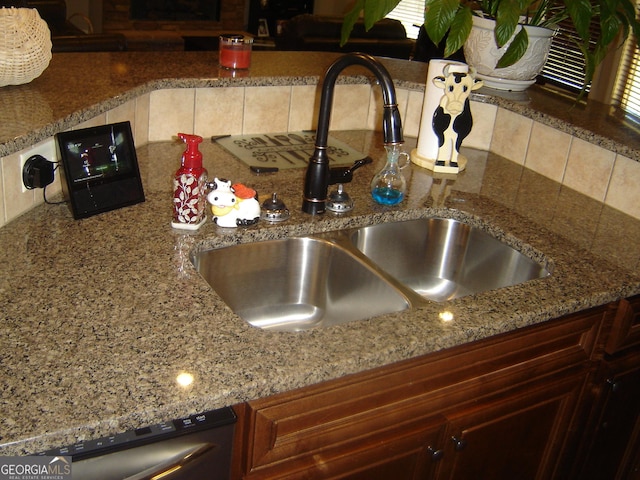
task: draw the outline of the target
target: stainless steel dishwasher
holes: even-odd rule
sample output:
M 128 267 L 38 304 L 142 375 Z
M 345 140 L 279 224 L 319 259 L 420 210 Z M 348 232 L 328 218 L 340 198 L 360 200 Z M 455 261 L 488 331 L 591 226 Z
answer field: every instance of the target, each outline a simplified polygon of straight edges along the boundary
M 138 429 L 111 436 L 79 443 L 72 446 L 54 449 L 43 453 L 45 455 L 72 456 L 72 480 L 148 480 L 162 478 L 166 480 L 194 479 L 221 480 L 228 480 L 230 476 L 230 466 L 235 424 L 237 418 L 230 406 Z

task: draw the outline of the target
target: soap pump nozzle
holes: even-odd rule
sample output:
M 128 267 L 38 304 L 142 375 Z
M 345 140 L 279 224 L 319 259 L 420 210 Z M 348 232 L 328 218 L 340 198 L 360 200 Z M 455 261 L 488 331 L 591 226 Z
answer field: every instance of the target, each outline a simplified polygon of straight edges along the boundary
M 203 140 L 202 136 L 192 134 L 178 133 L 178 137 L 185 142 L 187 147 L 182 156 L 182 167 L 189 169 L 202 169 L 202 154 L 199 150 L 198 146 Z

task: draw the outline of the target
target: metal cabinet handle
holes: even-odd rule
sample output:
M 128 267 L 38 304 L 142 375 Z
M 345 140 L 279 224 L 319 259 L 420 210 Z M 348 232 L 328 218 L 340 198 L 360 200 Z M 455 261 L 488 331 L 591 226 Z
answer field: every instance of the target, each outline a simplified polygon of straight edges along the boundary
M 619 391 L 622 386 L 622 382 L 613 378 L 606 379 L 607 385 L 608 383 L 610 387 L 612 392 L 616 392 Z
M 460 451 L 464 449 L 465 448 L 467 444 L 466 440 L 459 438 L 455 436 L 451 436 L 451 440 L 454 444 L 454 447 L 456 451 Z
M 432 448 L 434 447 L 428 446 L 427 449 L 428 454 L 431 456 L 432 460 L 436 461 L 440 460 L 443 456 L 444 454 L 443 450 Z

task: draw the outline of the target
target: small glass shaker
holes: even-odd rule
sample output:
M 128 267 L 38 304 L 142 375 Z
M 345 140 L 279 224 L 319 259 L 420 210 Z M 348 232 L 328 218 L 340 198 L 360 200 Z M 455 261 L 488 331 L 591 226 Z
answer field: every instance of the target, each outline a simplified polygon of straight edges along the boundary
M 405 152 L 401 152 L 399 145 L 384 146 L 387 152 L 387 158 L 386 163 L 382 170 L 375 175 L 371 183 L 371 193 L 374 200 L 379 204 L 389 206 L 396 205 L 403 201 L 407 188 L 406 180 L 401 170 L 409 164 L 409 155 Z M 404 159 L 400 165 L 400 158 Z

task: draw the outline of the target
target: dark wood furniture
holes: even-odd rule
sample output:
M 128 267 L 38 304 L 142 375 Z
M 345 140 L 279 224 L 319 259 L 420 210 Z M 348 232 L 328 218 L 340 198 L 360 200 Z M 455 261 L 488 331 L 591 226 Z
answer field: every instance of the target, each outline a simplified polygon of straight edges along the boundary
M 302 51 L 351 52 L 360 52 L 378 56 L 405 59 L 410 59 L 415 47 L 415 41 L 408 38 L 404 26 L 400 21 L 386 18 L 377 22 L 367 30 L 362 20 L 357 21 L 346 44 L 342 46 L 340 44 L 343 19 L 339 17 L 306 14 L 297 16 L 283 22 L 275 38 L 277 50 Z

